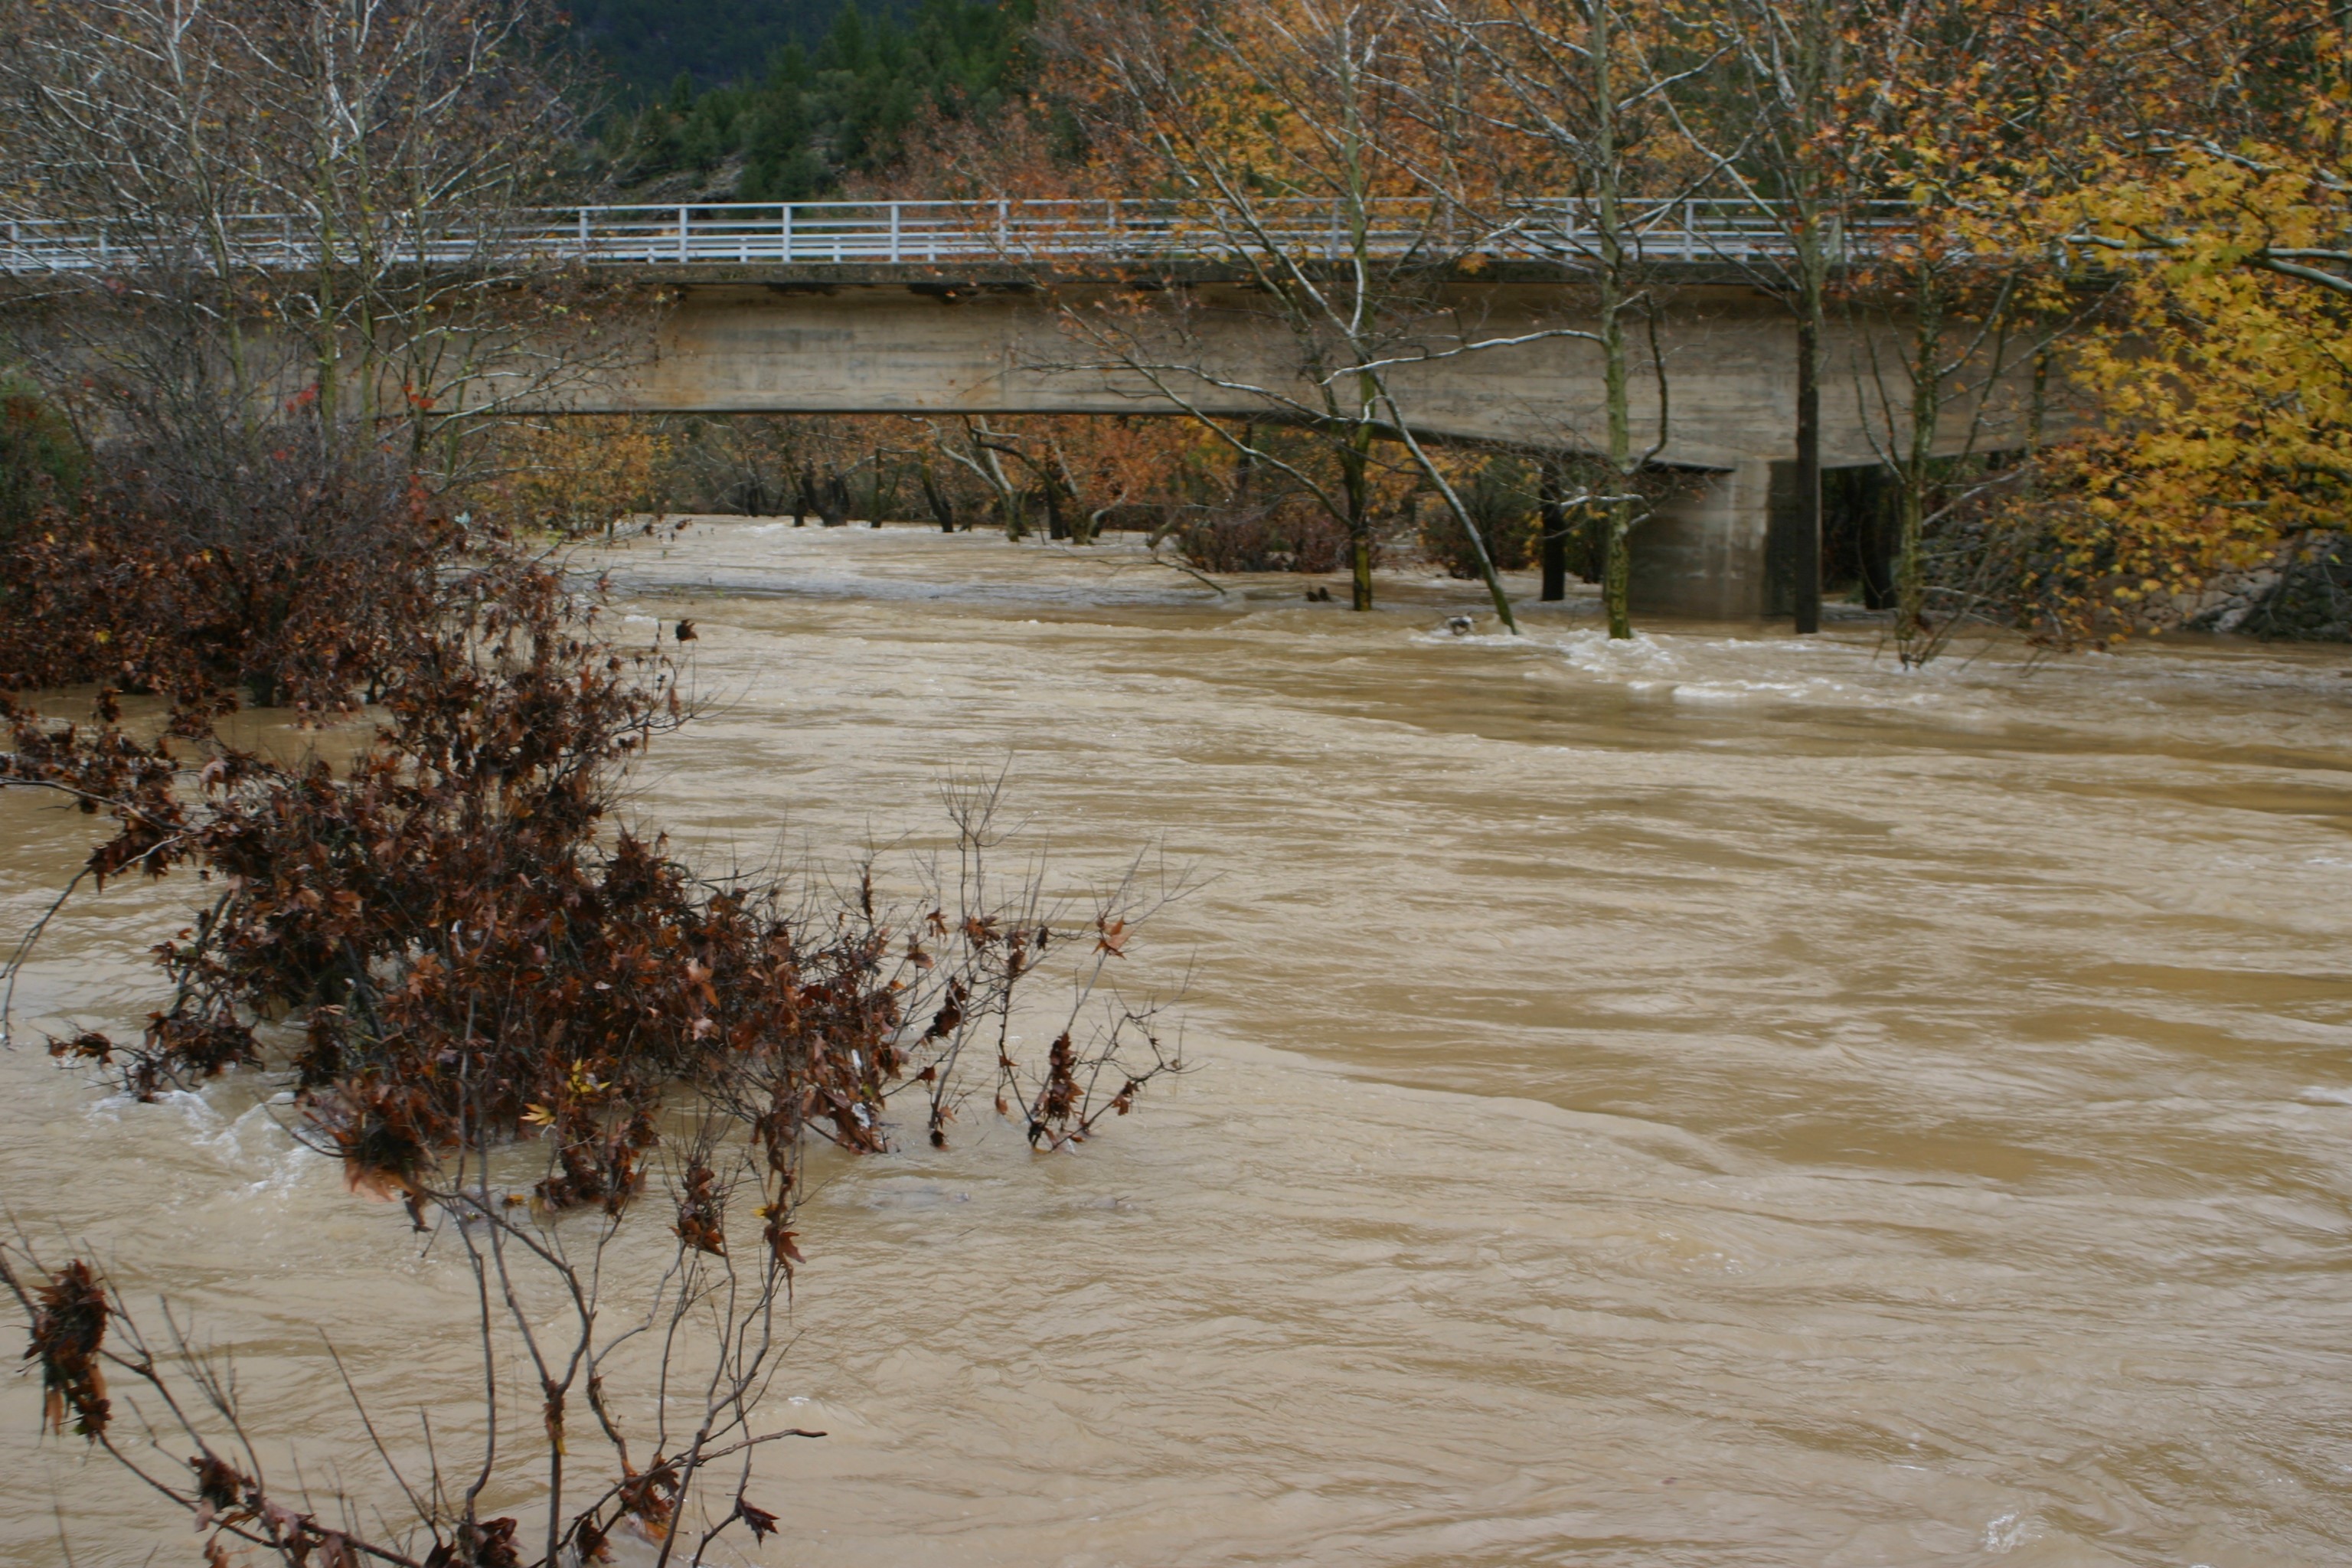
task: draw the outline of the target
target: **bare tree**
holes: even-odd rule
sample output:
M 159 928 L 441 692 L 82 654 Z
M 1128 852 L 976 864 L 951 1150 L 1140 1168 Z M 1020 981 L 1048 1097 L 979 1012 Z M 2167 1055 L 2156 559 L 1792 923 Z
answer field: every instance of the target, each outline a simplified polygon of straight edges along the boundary
M 428 441 L 589 373 L 635 342 L 595 310 L 597 297 L 519 218 L 569 175 L 575 123 L 553 14 L 537 0 L 112 0 L 58 7 L 16 0 L 0 38 L 0 139 L 22 177 L 0 195 L 0 214 L 25 232 L 74 237 L 85 259 L 16 300 L 15 337 L 25 358 L 107 420 L 165 441 L 217 445 L 219 429 L 248 432 L 294 413 L 370 441 L 398 430 L 421 458 Z
M 1080 80 L 1071 92 L 1090 133 L 1127 181 L 1172 192 L 1163 218 L 1138 247 L 1169 241 L 1230 271 L 1230 281 L 1208 281 L 1171 268 L 1124 306 L 1086 305 L 1064 312 L 1071 334 L 1105 356 L 1093 367 L 1122 369 L 1213 431 L 1249 464 L 1283 474 L 1349 530 L 1356 609 L 1371 607 L 1372 473 L 1391 442 L 1468 535 L 1499 619 L 1516 631 L 1511 607 L 1474 517 L 1413 416 L 1400 371 L 1558 335 L 1547 331 L 1489 337 L 1465 321 L 1445 287 L 1458 264 L 1482 248 L 1427 174 L 1460 151 L 1432 136 L 1400 81 L 1417 74 L 1424 34 L 1405 0 L 1223 0 L 1183 14 L 1105 4 L 1072 12 L 1058 40 Z M 1292 460 L 1277 444 L 1252 441 L 1253 421 L 1307 428 L 1331 447 L 1332 477 Z M 1260 323 L 1274 325 L 1290 353 L 1266 359 Z
M 1553 463 L 1546 540 L 1548 595 L 1569 509 L 1587 508 L 1600 516 L 1603 597 L 1612 637 L 1630 637 L 1631 534 L 1647 513 L 1652 498 L 1639 478 L 1666 446 L 1671 426 L 1665 359 L 1657 334 L 1663 272 L 1644 253 L 1645 235 L 1677 216 L 1706 170 L 1665 134 L 1664 97 L 1676 82 L 1657 62 L 1674 47 L 1674 29 L 1664 14 L 1639 0 L 1431 0 L 1425 13 L 1431 28 L 1461 41 L 1445 58 L 1457 77 L 1424 112 L 1478 120 L 1488 143 L 1516 149 L 1514 168 L 1568 199 L 1531 205 L 1490 168 L 1459 169 L 1448 193 L 1486 227 L 1552 259 L 1592 291 L 1593 329 L 1559 331 L 1592 344 L 1601 361 L 1602 430 L 1565 433 L 1601 463 Z M 1632 382 L 1641 373 L 1654 384 L 1655 435 L 1637 446 Z
M 1759 258 L 1743 258 L 1790 307 L 1796 323 L 1794 576 L 1796 630 L 1802 635 L 1819 631 L 1821 609 L 1822 467 L 1822 384 L 1832 274 L 1845 258 L 1849 223 L 1866 185 L 1853 155 L 1870 152 L 1843 135 L 1854 80 L 1853 36 L 1864 24 L 1867 0 L 1727 0 L 1693 10 L 1689 20 L 1712 38 L 1716 68 L 1684 80 L 1666 100 L 1681 133 L 1731 194 L 1744 199 L 1782 241 Z

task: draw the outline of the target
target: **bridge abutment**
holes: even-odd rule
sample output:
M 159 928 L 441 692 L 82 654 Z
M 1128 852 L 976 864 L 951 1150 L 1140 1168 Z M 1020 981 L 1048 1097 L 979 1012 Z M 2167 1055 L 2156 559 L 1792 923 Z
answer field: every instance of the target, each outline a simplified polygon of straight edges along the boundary
M 1787 500 L 1774 481 L 1779 464 L 1761 458 L 1741 460 L 1727 470 L 1696 473 L 1632 535 L 1632 605 L 1637 614 L 1716 620 L 1751 620 L 1764 617 L 1769 606 L 1768 545 L 1772 534 L 1776 505 L 1785 510 Z

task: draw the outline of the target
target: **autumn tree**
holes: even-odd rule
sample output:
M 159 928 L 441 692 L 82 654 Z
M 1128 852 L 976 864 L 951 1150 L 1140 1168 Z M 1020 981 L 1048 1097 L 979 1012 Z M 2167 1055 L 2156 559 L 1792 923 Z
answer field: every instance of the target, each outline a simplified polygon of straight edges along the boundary
M 2169 620 L 2220 574 L 2261 563 L 2286 542 L 2341 527 L 2352 475 L 2352 38 L 2342 11 L 2304 0 L 2264 0 L 2214 8 L 2156 7 L 2115 22 L 2128 47 L 2108 57 L 2096 107 L 2086 102 L 2079 177 L 2044 198 L 2064 223 L 2072 264 L 2115 281 L 2116 307 L 2071 349 L 2072 374 L 2098 402 L 2101 427 L 2051 451 L 2043 489 L 2014 513 L 2045 542 L 2032 604 L 2038 626 L 2055 637 L 2101 637 Z
M 2007 500 L 2032 476 L 2028 456 L 2050 426 L 2052 365 L 2063 340 L 2095 310 L 2101 290 L 2053 266 L 2063 226 L 2032 192 L 2067 176 L 2068 58 L 2049 11 L 1956 0 L 1865 6 L 1848 37 L 1847 164 L 1874 199 L 1854 212 L 1855 239 L 1840 277 L 1840 311 L 1849 325 L 1852 363 L 1834 367 L 1853 386 L 1863 426 L 1893 485 L 1892 595 L 1897 657 L 1907 666 L 1933 658 L 1964 623 L 1999 611 L 2014 563 L 2000 532 L 1947 526 Z
M 517 520 L 570 535 L 600 531 L 609 537 L 625 516 L 665 510 L 667 482 L 671 479 L 674 440 L 656 421 L 641 417 L 520 420 L 497 431 L 497 486 Z
M 1439 289 L 1474 243 L 1423 177 L 1423 160 L 1438 155 L 1400 79 L 1420 70 L 1418 14 L 1403 0 L 1222 0 L 1186 13 L 1104 4 L 1072 7 L 1055 37 L 1057 89 L 1085 129 L 1105 189 L 1157 193 L 1166 205 L 1146 242 L 1205 258 L 1232 276 L 1226 283 L 1161 270 L 1153 291 L 1065 312 L 1074 339 L 1196 419 L 1248 461 L 1285 474 L 1349 531 L 1355 607 L 1371 605 L 1375 476 L 1386 442 L 1441 496 L 1473 542 L 1498 616 L 1515 629 L 1511 608 L 1469 511 L 1416 426 L 1398 368 L 1478 352 L 1500 342 L 1461 331 Z M 1336 459 L 1328 478 L 1269 443 L 1245 444 L 1249 431 L 1277 423 L 1316 431 Z M 1231 326 L 1262 320 L 1277 328 L 1291 354 L 1272 363 L 1236 346 L 1259 336 Z

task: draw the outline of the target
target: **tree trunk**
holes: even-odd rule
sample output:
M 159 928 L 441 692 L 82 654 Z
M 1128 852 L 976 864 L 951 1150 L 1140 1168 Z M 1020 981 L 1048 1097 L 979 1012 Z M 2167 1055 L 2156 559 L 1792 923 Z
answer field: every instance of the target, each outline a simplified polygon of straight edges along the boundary
M 1927 620 L 1922 535 L 1938 474 L 1934 456 L 1943 391 L 1938 369 L 1942 344 L 1942 294 L 1938 280 L 1923 262 L 1913 290 L 1916 310 L 1912 359 L 1912 409 L 1905 461 L 1895 564 L 1897 647 L 1905 666 L 1926 662 L 1935 650 Z
M 1608 503 L 1605 555 L 1602 572 L 1603 600 L 1608 620 L 1608 636 L 1613 639 L 1629 639 L 1633 635 L 1630 618 L 1630 536 L 1635 519 L 1631 500 L 1616 500 Z
M 956 521 L 952 500 L 941 489 L 930 467 L 927 464 L 920 469 L 920 480 L 928 504 L 944 533 L 955 532 Z
M 1819 327 L 1817 298 L 1800 301 L 1798 342 L 1795 479 L 1796 527 L 1790 559 L 1794 583 L 1795 631 L 1801 636 L 1819 632 L 1821 620 L 1821 563 L 1822 500 L 1820 437 Z
M 1374 598 L 1368 471 L 1370 435 L 1366 432 L 1353 436 L 1342 451 L 1342 477 L 1349 516 L 1346 521 L 1350 547 L 1351 609 L 1361 613 L 1372 609 Z
M 1548 459 L 1541 468 L 1540 494 L 1541 534 L 1540 538 L 1541 602 L 1559 602 L 1565 600 L 1569 539 L 1569 523 L 1562 493 L 1564 488 L 1558 462 Z

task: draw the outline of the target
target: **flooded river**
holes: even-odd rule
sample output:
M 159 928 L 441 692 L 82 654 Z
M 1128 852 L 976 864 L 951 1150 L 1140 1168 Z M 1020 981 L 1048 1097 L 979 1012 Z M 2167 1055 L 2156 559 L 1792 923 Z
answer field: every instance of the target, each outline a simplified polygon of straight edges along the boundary
M 1086 553 L 910 529 L 824 531 L 724 521 L 614 557 L 631 637 L 689 615 L 709 717 L 655 752 L 641 808 L 700 858 L 848 851 L 938 827 L 941 775 L 1010 765 L 1009 795 L 1071 886 L 1150 846 L 1203 879 L 1132 953 L 1139 973 L 1190 973 L 1185 1077 L 1076 1156 L 1035 1157 L 1009 1128 L 842 1169 L 809 1205 L 794 1350 L 777 1397 L 832 1436 L 772 1458 L 754 1494 L 785 1517 L 765 1561 L 822 1565 L 1501 1564 L 2328 1564 L 2352 1549 L 2352 658 L 2342 651 L 2198 645 L 2032 665 L 2012 650 L 1903 675 L 1860 623 L 1811 640 L 1696 626 L 1608 646 L 1589 605 L 1528 614 L 1525 640 L 1444 631 L 1475 590 L 1400 579 L 1374 616 L 1304 601 L 1296 581 L 1234 579 L 1223 595 L 1118 546 Z M 396 1211 L 359 1202 L 276 1125 L 257 1078 L 142 1107 L 110 1100 L 23 1047 L 5 1061 L 0 1196 L 45 1247 L 81 1246 L 236 1353 L 256 1426 L 317 1424 L 316 1466 L 366 1479 L 320 1331 L 383 1405 L 464 1405 L 475 1363 L 440 1324 L 472 1289 L 458 1258 L 419 1255 Z M 16 1563 L 144 1563 L 155 1543 L 120 1477 L 35 1432 L 37 1398 L 19 1380 L 0 1401 L 0 1560 Z M 87 901 L 55 929 L 16 1003 L 22 1015 L 133 1032 L 154 994 L 142 956 L 194 896 L 186 878 Z M 0 800 L 0 930 L 18 931 L 79 856 L 79 821 L 20 796 Z M 184 1521 L 152 1560 L 197 1560 Z

